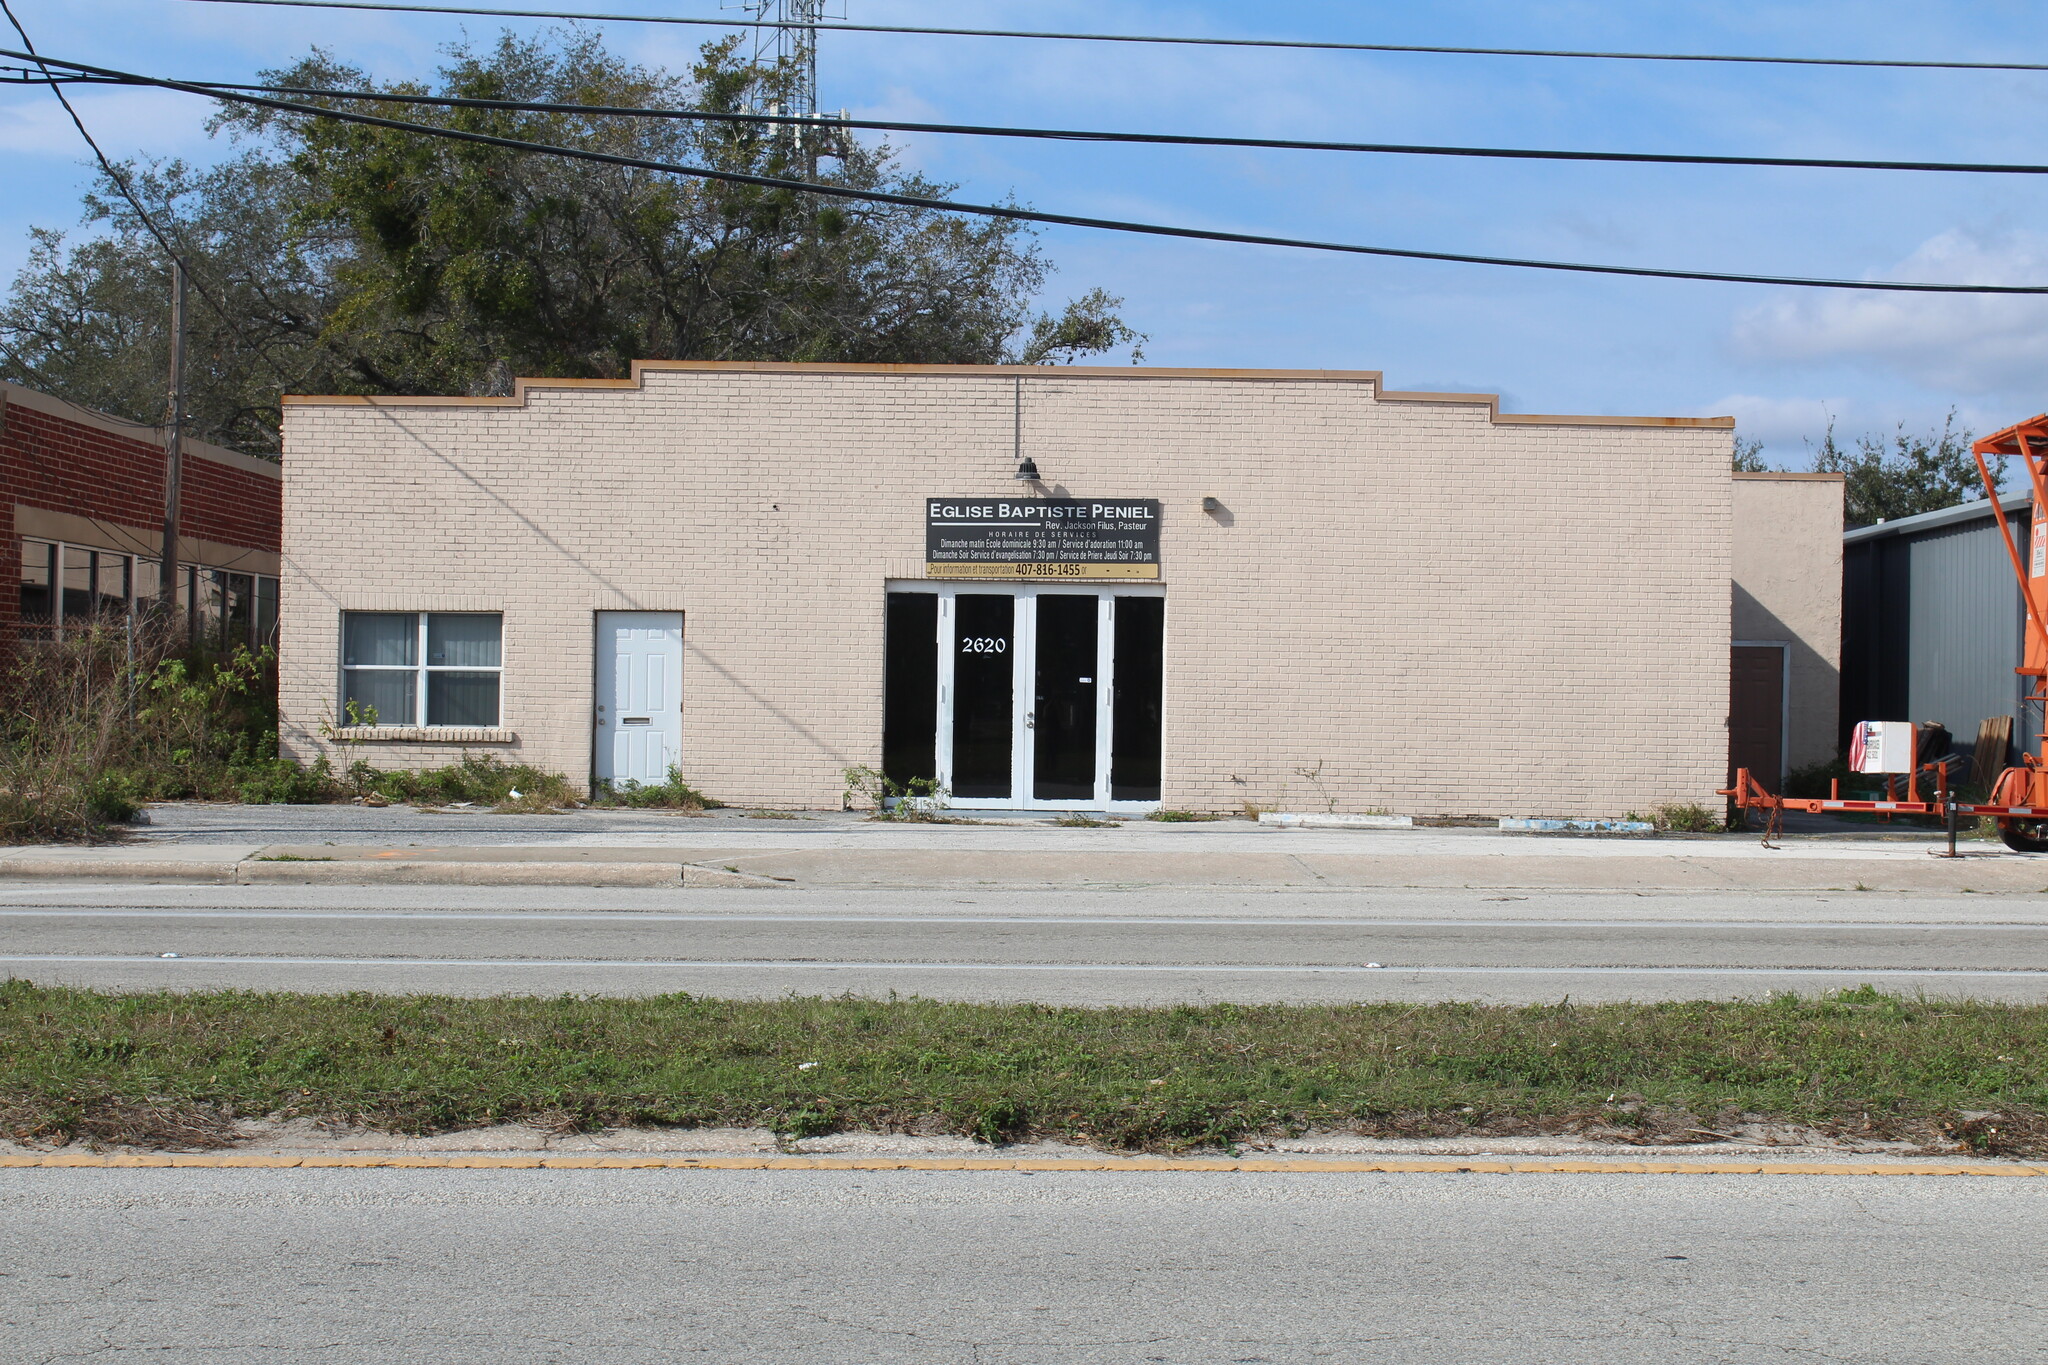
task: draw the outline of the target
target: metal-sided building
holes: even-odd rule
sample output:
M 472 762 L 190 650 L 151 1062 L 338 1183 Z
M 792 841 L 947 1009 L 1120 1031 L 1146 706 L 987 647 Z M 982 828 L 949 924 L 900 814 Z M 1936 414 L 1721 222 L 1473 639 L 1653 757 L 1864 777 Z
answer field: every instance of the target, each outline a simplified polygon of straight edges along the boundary
M 2038 740 L 2039 710 L 2020 705 L 2032 681 L 2016 674 L 2024 645 L 2024 608 L 2009 554 L 1987 498 L 1849 531 L 1844 534 L 1842 725 L 1846 727 L 1860 720 L 1906 720 L 1944 723 L 1960 747 L 1972 744 L 1985 718 L 2014 716 L 2013 741 L 2021 751 Z M 2030 497 L 2015 494 L 2001 502 L 2023 552 L 2030 540 Z
M 1377 372 L 646 362 L 624 381 L 522 381 L 511 398 L 287 398 L 281 738 L 286 753 L 424 768 L 483 750 L 595 781 L 659 780 L 668 766 L 719 799 L 771 806 L 837 805 L 851 766 L 938 781 L 958 807 L 1018 810 L 1276 807 L 1433 813 L 1613 815 L 1673 801 L 1714 802 L 1728 756 L 1731 541 L 1730 419 L 1508 415 L 1491 396 L 1390 391 Z

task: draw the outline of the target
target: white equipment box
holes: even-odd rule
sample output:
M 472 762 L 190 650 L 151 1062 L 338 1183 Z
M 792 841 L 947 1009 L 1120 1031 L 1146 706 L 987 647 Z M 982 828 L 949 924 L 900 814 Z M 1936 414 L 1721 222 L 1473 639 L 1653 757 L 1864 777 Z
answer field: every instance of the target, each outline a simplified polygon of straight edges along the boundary
M 1853 772 L 1876 774 L 1903 774 L 1912 772 L 1914 761 L 1914 723 L 1901 721 L 1863 721 L 1855 726 L 1852 737 L 1849 766 Z

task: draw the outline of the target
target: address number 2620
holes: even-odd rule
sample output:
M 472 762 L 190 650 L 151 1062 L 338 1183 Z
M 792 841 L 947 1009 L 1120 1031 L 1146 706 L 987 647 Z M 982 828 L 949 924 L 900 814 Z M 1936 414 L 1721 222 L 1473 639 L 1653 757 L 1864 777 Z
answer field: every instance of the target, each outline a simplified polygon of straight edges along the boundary
M 983 638 L 964 637 L 961 641 L 961 652 L 969 654 L 1004 654 L 1007 648 L 1007 640 L 1003 638 Z

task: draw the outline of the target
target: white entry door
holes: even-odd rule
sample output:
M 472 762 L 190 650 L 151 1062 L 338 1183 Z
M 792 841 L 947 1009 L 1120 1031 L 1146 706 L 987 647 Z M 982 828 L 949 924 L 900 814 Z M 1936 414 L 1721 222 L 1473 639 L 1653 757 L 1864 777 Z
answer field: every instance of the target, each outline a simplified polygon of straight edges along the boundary
M 601 612 L 597 613 L 594 775 L 599 782 L 623 787 L 628 781 L 652 786 L 666 780 L 670 767 L 681 762 L 682 613 L 667 612 Z

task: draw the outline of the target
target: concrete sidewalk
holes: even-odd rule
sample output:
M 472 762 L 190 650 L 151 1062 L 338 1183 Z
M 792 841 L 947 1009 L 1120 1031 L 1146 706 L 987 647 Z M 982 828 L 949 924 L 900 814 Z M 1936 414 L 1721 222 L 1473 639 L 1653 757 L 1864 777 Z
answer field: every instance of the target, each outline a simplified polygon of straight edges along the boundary
M 1860 837 L 1790 835 L 1769 849 L 1755 835 L 1609 838 L 1511 834 L 1482 830 L 1285 830 L 1238 820 L 1180 824 L 1137 822 L 1071 829 L 1040 820 L 958 824 L 895 824 L 832 813 L 773 820 L 584 812 L 541 817 L 350 808 L 165 806 L 128 842 L 100 847 L 36 846 L 0 851 L 0 878 L 236 884 L 400 884 L 838 888 L 1354 890 L 1380 888 L 1636 891 L 1887 891 L 2048 893 L 2048 856 L 2017 855 L 1992 842 L 1970 841 L 1956 860 L 1935 856 L 1943 845 L 1925 832 Z

